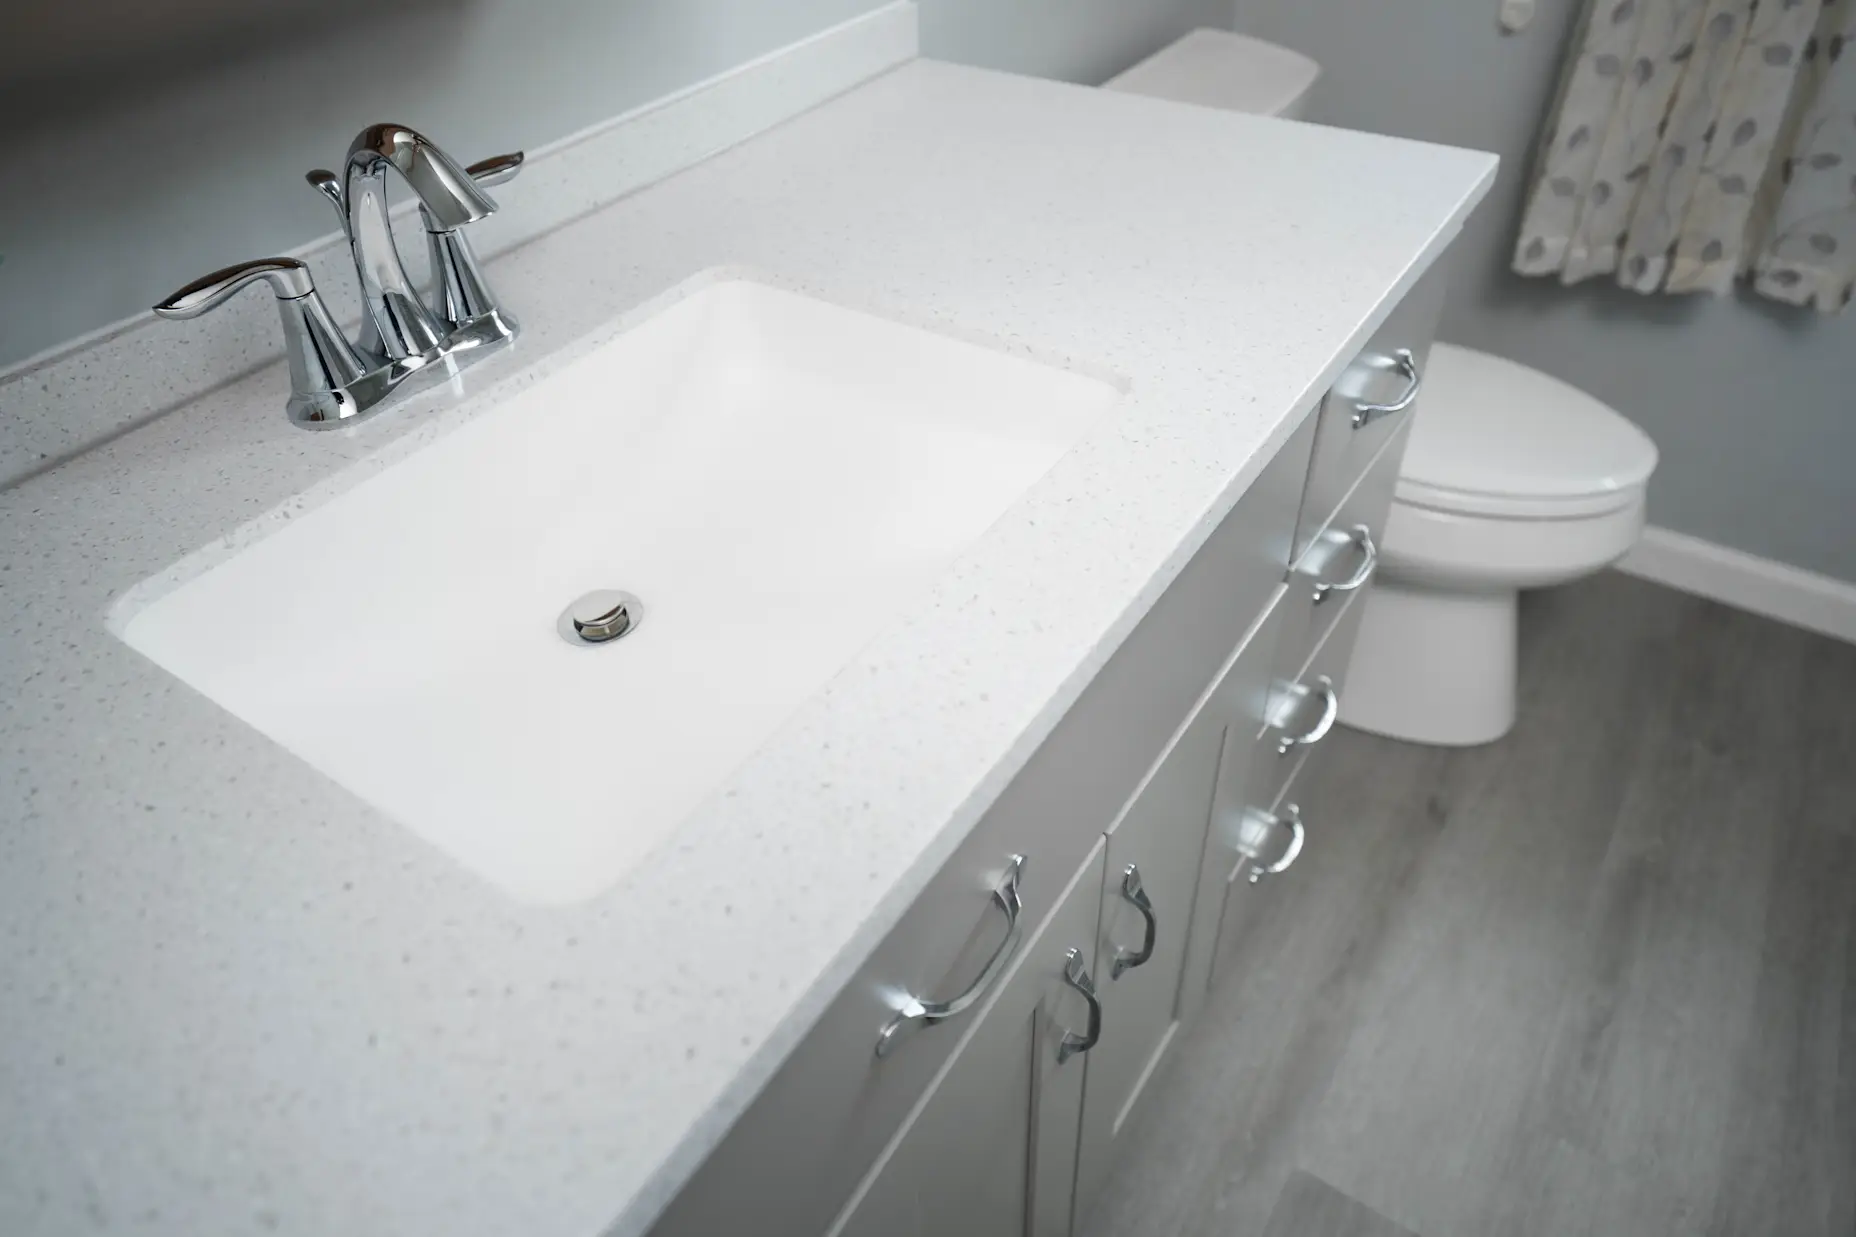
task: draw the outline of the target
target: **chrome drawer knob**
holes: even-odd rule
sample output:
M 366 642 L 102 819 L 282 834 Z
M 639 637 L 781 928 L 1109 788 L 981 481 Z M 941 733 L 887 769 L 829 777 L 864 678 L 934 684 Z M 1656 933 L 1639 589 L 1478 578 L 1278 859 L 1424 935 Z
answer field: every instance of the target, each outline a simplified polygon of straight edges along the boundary
M 1305 829 L 1298 804 L 1286 804 L 1280 815 L 1253 810 L 1246 813 L 1246 832 L 1289 828 L 1290 840 L 1282 855 L 1270 864 L 1253 863 L 1246 874 L 1250 883 L 1257 884 L 1266 876 L 1281 874 L 1289 869 L 1299 857 L 1305 842 Z

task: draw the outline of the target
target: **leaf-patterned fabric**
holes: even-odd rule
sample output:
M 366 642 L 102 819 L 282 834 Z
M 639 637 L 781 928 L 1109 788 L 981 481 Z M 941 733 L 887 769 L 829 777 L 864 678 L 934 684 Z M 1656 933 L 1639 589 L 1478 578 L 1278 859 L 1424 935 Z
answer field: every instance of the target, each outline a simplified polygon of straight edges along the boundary
M 1832 311 L 1848 303 L 1856 276 L 1856 46 L 1856 0 L 1591 0 L 1550 121 L 1515 251 L 1514 268 L 1525 275 L 1557 275 L 1568 284 L 1603 273 L 1640 292 L 1726 291 L 1741 277 L 1767 296 Z
M 1785 143 L 1786 156 L 1768 190 L 1769 216 L 1761 230 L 1766 239 L 1751 268 L 1755 289 L 1776 299 L 1829 311 L 1847 306 L 1856 292 L 1856 62 L 1856 0 L 1838 0 L 1825 6 L 1816 32 L 1806 45 L 1799 93 L 1807 102 L 1795 111 L 1795 124 Z

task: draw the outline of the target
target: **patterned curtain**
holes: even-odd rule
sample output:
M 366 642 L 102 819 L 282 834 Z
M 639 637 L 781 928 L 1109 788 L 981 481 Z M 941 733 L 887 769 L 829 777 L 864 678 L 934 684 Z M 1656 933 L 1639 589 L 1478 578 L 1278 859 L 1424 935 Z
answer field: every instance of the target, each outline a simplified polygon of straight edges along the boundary
M 1638 292 L 1728 291 L 1738 277 L 1775 299 L 1834 312 L 1851 302 L 1856 273 L 1856 0 L 1589 0 L 1574 57 L 1563 75 L 1517 242 L 1513 268 L 1526 275 L 1557 275 L 1567 284 L 1605 273 Z

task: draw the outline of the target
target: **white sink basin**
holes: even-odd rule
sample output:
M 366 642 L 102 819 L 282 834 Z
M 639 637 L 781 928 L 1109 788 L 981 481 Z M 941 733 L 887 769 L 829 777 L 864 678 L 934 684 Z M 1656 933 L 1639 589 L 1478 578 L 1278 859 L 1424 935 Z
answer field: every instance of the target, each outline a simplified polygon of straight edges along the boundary
M 609 887 L 885 626 L 927 595 L 936 579 L 1119 398 L 1108 383 L 745 280 L 711 283 L 446 436 L 113 625 L 130 645 L 513 896 L 540 903 L 577 902 Z M 624 589 L 643 599 L 644 619 L 627 637 L 597 646 L 566 639 L 556 628 L 565 606 L 592 589 Z

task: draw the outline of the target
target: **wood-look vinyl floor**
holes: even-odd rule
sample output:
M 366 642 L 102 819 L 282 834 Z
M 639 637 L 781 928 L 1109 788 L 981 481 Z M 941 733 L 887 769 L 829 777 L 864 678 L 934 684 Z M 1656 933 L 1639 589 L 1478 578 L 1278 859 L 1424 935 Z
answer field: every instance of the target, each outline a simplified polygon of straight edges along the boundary
M 1244 892 L 1245 955 L 1219 985 L 1147 1097 L 1085 1237 L 1319 1237 L 1657 1237 L 1664 1234 L 1856 1235 L 1856 648 L 1615 574 L 1524 599 L 1520 722 L 1502 742 L 1471 750 L 1427 749 L 1337 730 L 1321 788 L 1302 797 L 1310 842 L 1294 872 Z

